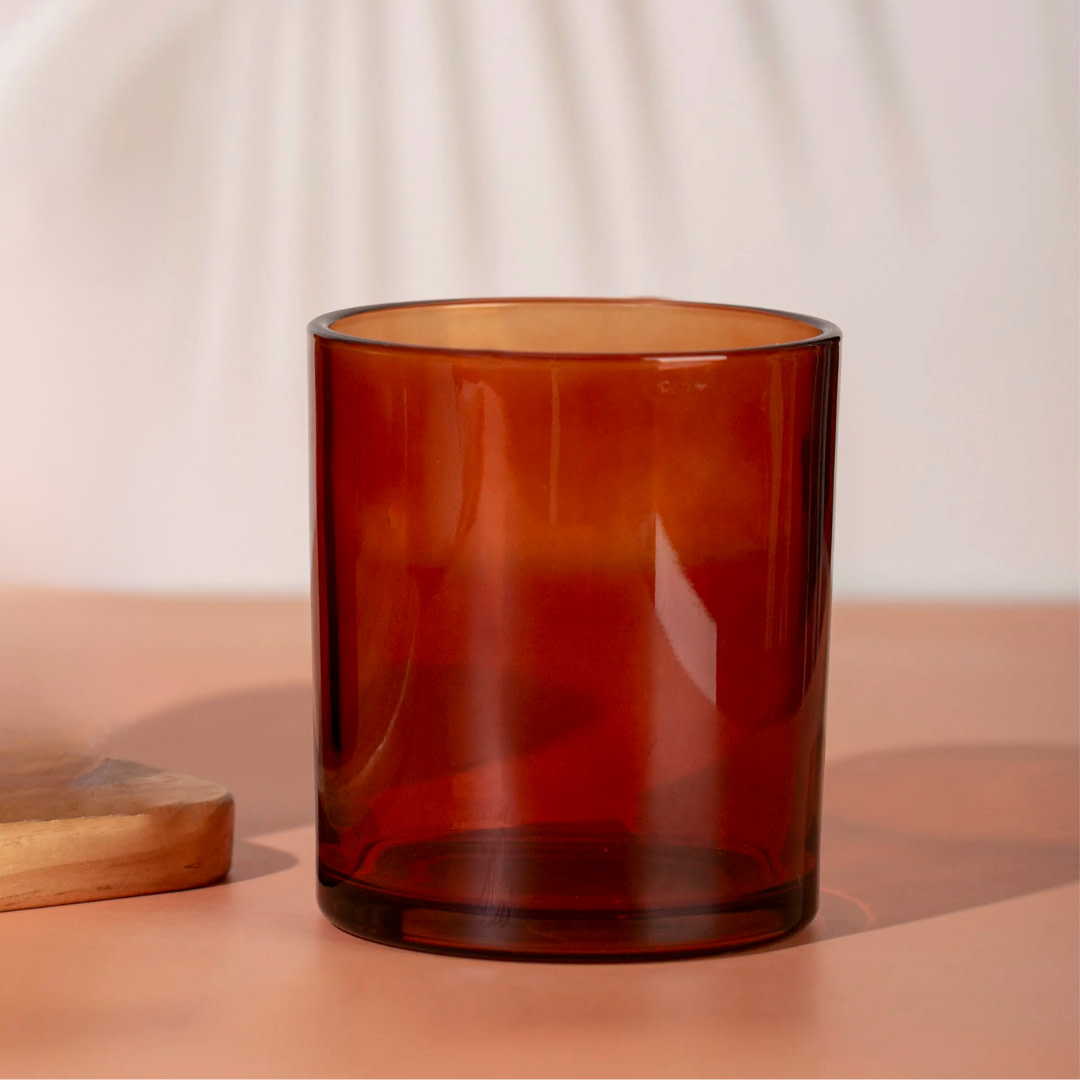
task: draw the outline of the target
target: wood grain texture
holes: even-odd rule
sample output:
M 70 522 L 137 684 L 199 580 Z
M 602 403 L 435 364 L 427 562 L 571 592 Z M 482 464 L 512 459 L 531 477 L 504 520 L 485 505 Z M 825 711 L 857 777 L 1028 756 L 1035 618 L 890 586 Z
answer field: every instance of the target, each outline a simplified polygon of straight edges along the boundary
M 212 882 L 226 875 L 231 863 L 234 811 L 232 795 L 218 784 L 121 760 L 107 759 L 94 771 L 60 788 L 13 787 L 0 792 L 0 911 L 64 904 L 192 888 Z

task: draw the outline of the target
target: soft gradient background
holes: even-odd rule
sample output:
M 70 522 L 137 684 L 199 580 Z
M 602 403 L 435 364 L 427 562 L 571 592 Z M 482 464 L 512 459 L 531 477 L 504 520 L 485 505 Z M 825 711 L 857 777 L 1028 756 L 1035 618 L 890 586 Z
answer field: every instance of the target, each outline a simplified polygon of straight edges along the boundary
M 124 589 L 302 592 L 308 580 L 305 321 L 323 310 L 365 302 L 478 294 L 657 294 L 787 308 L 830 317 L 845 330 L 836 538 L 836 590 L 843 596 L 1074 597 L 1077 589 L 1077 4 L 1066 0 L 35 0 L 0 1 L 0 580 Z

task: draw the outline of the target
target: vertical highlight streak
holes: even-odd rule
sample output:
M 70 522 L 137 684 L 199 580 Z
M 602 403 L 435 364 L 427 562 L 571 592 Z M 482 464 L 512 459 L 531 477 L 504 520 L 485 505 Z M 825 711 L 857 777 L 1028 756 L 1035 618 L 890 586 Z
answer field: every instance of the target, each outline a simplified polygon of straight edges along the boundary
M 677 658 L 692 681 L 712 705 L 716 704 L 717 648 L 716 623 L 689 580 L 659 516 L 657 516 L 655 535 L 655 608 L 658 619 Z
M 559 395 L 556 370 L 553 365 L 551 372 L 551 418 L 549 464 L 549 524 L 554 527 L 557 521 L 558 503 L 558 480 L 560 457 L 561 431 L 560 422 Z
M 584 87 L 569 46 L 569 37 L 562 7 L 556 0 L 534 0 L 533 6 L 539 26 L 543 51 L 551 73 L 554 109 L 563 131 L 567 154 L 567 168 L 570 177 L 584 262 L 591 287 L 603 290 L 609 280 L 612 246 L 605 227 L 604 205 L 595 162 L 594 144 L 582 106 L 585 96 Z
M 784 180 L 803 209 L 811 202 L 811 193 L 809 156 L 797 89 L 791 77 L 791 65 L 786 62 L 779 24 L 772 0 L 742 0 L 739 8 L 761 84 L 766 112 L 774 133 Z
M 385 300 L 392 285 L 392 265 L 390 236 L 391 194 L 393 187 L 389 111 L 389 76 L 386 60 L 388 41 L 385 5 L 382 0 L 369 0 L 364 8 L 364 25 L 361 34 L 360 68 L 365 74 L 363 96 L 367 205 L 367 211 L 364 223 L 365 247 L 368 260 L 367 277 L 373 294 L 367 301 Z
M 612 8 L 623 44 L 625 75 L 624 95 L 634 118 L 633 129 L 641 178 L 641 187 L 647 207 L 645 226 L 649 232 L 654 255 L 667 281 L 677 272 L 682 252 L 682 230 L 676 213 L 678 200 L 674 197 L 670 165 L 673 155 L 670 142 L 668 117 L 664 116 L 662 83 L 647 23 L 644 0 L 621 0 Z
M 459 181 L 465 221 L 464 252 L 471 280 L 485 288 L 491 269 L 491 226 L 488 196 L 474 88 L 471 76 L 474 65 L 471 53 L 468 26 L 462 21 L 468 10 L 457 3 L 436 3 L 432 10 L 438 19 L 445 47 L 443 64 L 454 136 L 449 143 Z
M 917 221 L 924 219 L 928 206 L 924 171 L 910 108 L 905 95 L 896 49 L 881 0 L 849 0 L 849 7 L 860 47 L 863 52 L 889 169 L 888 173 L 902 207 Z

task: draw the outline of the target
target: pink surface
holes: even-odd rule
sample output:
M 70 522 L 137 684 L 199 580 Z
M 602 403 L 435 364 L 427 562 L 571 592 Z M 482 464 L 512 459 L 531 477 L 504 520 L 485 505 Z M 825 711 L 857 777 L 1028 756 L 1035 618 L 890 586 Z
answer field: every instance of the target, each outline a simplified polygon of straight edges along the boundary
M 0 1074 L 19 1076 L 595 1075 L 1070 1076 L 1079 1069 L 1077 1011 L 1077 611 L 1067 607 L 840 607 L 834 619 L 821 915 L 806 931 L 769 949 L 702 960 L 592 967 L 463 960 L 392 950 L 347 937 L 327 924 L 314 905 L 307 607 L 300 602 L 183 600 L 26 593 L 17 642 L 72 706 L 95 710 L 118 728 L 110 752 L 224 781 L 237 794 L 239 839 L 231 881 L 197 891 L 0 915 Z M 0 651 L 15 640 L 9 621 L 0 630 Z

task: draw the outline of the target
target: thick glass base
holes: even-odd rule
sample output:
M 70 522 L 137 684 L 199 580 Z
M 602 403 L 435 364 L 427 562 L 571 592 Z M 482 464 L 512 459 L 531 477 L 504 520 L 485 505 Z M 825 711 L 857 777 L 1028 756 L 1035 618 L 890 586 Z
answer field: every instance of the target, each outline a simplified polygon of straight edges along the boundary
M 461 955 L 559 961 L 620 961 L 698 955 L 759 944 L 793 931 L 808 922 L 817 910 L 817 872 L 784 885 L 766 885 L 761 863 L 748 854 L 636 841 L 617 843 L 533 832 L 493 841 L 494 833 L 475 833 L 410 845 L 388 845 L 364 864 L 373 870 L 367 882 L 343 878 L 321 865 L 318 890 L 320 908 L 335 925 L 352 934 L 388 945 Z

